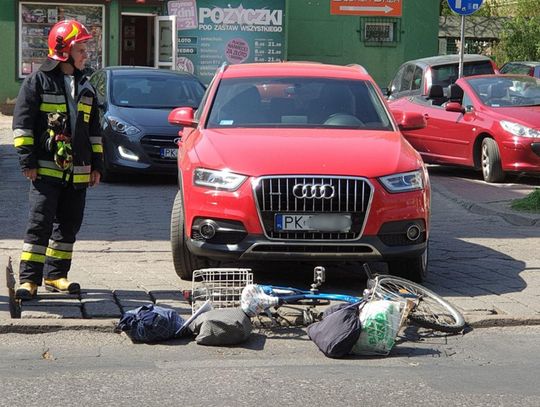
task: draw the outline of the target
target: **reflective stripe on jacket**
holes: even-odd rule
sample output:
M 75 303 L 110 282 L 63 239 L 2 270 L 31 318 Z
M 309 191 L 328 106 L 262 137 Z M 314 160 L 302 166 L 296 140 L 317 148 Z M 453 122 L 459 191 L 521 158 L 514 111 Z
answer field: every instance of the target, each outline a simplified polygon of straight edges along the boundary
M 80 71 L 76 70 L 75 75 L 77 114 L 75 123 L 70 123 L 69 106 L 67 100 L 63 74 L 58 65 L 50 69 L 50 64 L 45 64 L 43 68 L 27 77 L 21 86 L 15 107 L 13 119 L 13 130 L 14 144 L 19 155 L 20 164 L 22 169 L 36 169 L 40 178 L 56 182 L 72 182 L 76 188 L 86 187 L 90 180 L 90 174 L 92 170 L 103 171 L 103 152 L 102 141 L 100 133 L 97 100 L 94 89 Z M 73 159 L 73 167 L 67 170 L 63 170 L 55 164 L 54 155 L 45 149 L 45 144 L 49 137 L 47 119 L 47 115 L 52 112 L 66 113 L 68 122 L 67 132 L 71 137 L 71 143 Z

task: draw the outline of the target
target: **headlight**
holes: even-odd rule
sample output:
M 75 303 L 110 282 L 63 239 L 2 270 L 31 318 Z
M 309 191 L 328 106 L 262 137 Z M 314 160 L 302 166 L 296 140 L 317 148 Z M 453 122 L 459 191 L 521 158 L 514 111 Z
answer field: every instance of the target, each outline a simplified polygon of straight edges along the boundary
M 240 187 L 243 182 L 248 178 L 243 175 L 233 173 L 226 170 L 214 170 L 199 168 L 194 171 L 194 184 L 200 186 L 230 191 L 234 191 Z
M 122 120 L 112 116 L 108 116 L 107 119 L 112 129 L 116 132 L 127 135 L 134 135 L 140 132 L 140 129 Z
M 503 129 L 511 134 L 519 137 L 540 138 L 540 131 L 524 126 L 520 124 L 508 121 L 502 120 L 501 119 L 500 124 Z
M 392 193 L 402 192 L 406 192 L 423 189 L 424 187 L 424 182 L 421 170 L 411 172 L 395 174 L 378 178 L 382 183 L 387 190 Z

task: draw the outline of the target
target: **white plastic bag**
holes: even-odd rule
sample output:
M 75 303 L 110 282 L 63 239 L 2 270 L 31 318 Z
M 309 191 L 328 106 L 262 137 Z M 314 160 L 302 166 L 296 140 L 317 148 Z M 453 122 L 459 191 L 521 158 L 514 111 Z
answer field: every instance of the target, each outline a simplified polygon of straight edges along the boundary
M 353 347 L 351 353 L 357 355 L 387 355 L 393 347 L 402 322 L 402 307 L 400 302 L 387 300 L 377 300 L 368 302 L 360 311 L 361 331 L 360 337 Z

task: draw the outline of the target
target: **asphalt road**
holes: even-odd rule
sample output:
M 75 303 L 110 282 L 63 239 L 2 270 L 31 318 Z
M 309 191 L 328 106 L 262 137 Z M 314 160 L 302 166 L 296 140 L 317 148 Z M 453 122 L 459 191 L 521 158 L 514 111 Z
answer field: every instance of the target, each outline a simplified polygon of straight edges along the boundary
M 409 332 L 409 339 L 397 345 L 390 357 L 333 359 L 325 358 L 300 330 L 254 331 L 249 342 L 237 347 L 206 347 L 183 341 L 172 341 L 157 345 L 134 344 L 123 335 L 82 332 L 62 332 L 33 335 L 4 334 L 0 338 L 0 406 L 16 407 L 81 405 L 86 406 L 271 406 L 351 406 L 540 406 L 540 389 L 538 385 L 540 374 L 540 327 L 479 328 L 462 336 L 442 337 L 422 336 Z

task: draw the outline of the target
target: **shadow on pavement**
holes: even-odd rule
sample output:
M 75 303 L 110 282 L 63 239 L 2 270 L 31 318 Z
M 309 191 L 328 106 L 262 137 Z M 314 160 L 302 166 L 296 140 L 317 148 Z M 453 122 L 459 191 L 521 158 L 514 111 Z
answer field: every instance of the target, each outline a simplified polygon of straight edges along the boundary
M 431 175 L 449 177 L 456 177 L 473 180 L 477 180 L 483 182 L 482 173 L 471 169 L 460 167 L 437 165 L 428 165 L 428 170 Z M 508 173 L 503 184 L 508 184 L 513 183 L 540 187 L 540 175 L 521 173 Z
M 464 218 L 446 218 L 446 207 L 449 203 L 434 202 L 434 214 L 430 253 L 430 274 L 426 283 L 442 295 L 453 297 L 476 297 L 521 292 L 527 285 L 520 275 L 525 269 L 525 262 L 514 258 L 500 250 L 492 249 L 501 245 L 484 245 L 468 241 L 477 238 L 506 241 L 539 236 L 538 228 L 495 227 L 491 218 L 482 216 L 459 212 Z M 120 242 L 125 241 L 162 242 L 168 251 L 170 213 L 177 190 L 175 177 L 149 177 L 130 176 L 123 178 L 125 182 L 107 183 L 89 189 L 84 222 L 78 240 Z M 27 216 L 28 183 L 20 174 L 14 148 L 8 145 L 0 145 L 0 171 L 4 180 L 0 183 L 0 221 L 1 239 L 22 240 Z M 263 267 L 256 267 L 256 282 L 288 285 L 309 288 L 313 278 L 313 265 L 268 263 Z M 356 264 L 328 265 L 327 283 L 323 286 L 324 290 L 360 295 L 364 287 L 364 275 L 360 265 Z M 443 176 L 449 169 L 445 167 L 429 168 Z M 471 177 L 478 174 L 467 170 L 457 170 Z M 378 267 L 378 271 L 384 271 L 384 265 Z

